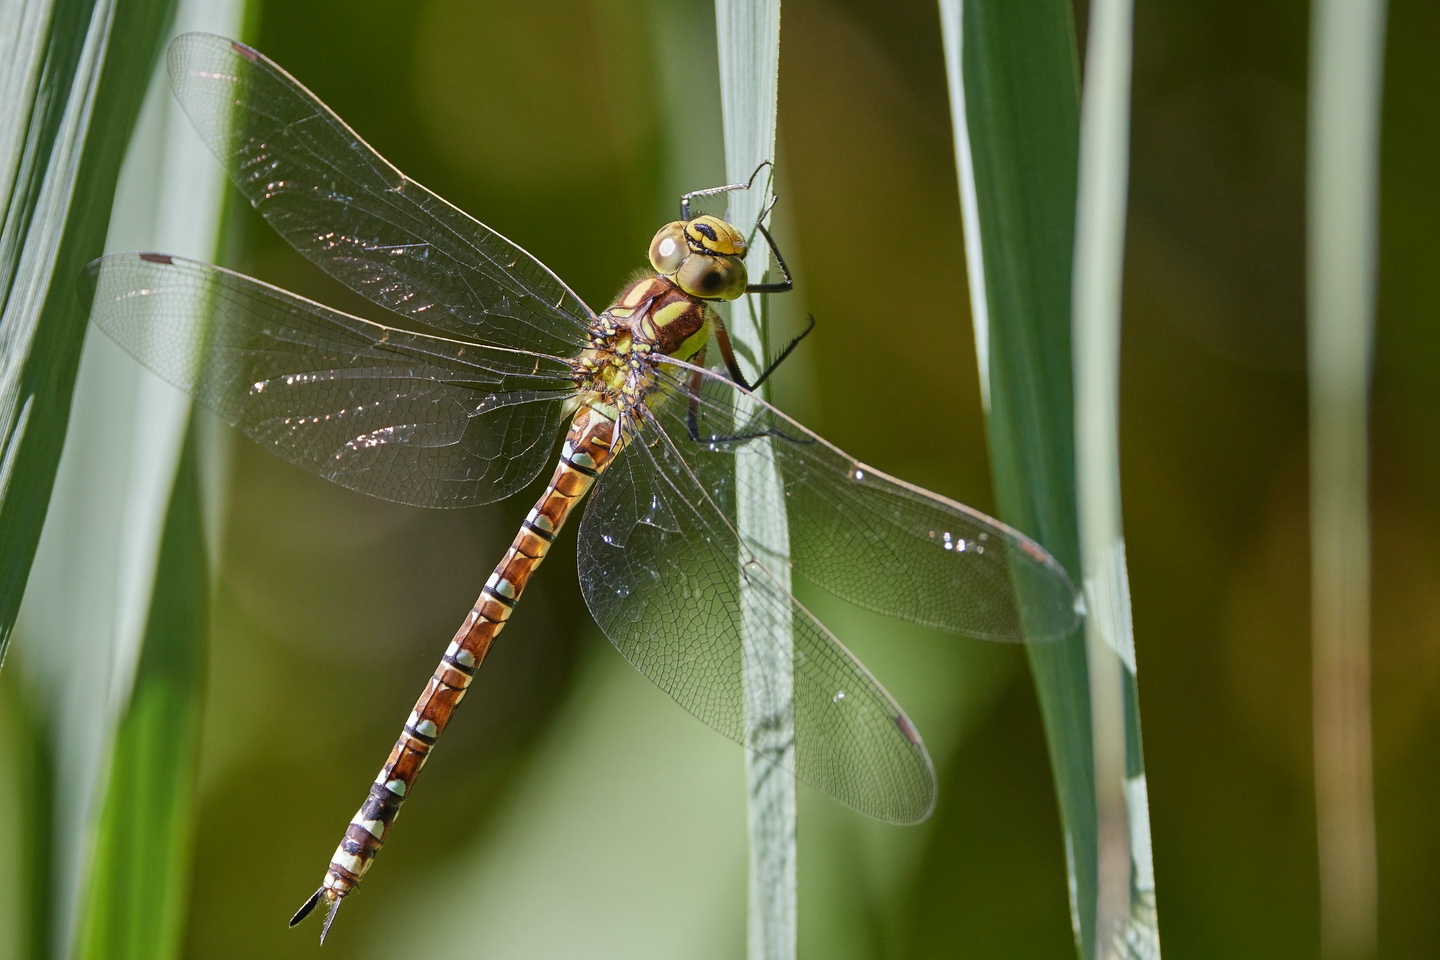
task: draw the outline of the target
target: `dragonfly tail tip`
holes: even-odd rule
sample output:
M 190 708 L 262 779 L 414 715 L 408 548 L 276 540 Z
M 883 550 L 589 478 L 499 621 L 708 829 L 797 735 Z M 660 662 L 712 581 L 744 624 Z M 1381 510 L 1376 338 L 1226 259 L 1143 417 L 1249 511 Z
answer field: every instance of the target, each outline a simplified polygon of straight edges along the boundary
M 342 900 L 336 896 L 330 903 L 329 910 L 322 928 L 320 939 L 322 946 L 328 934 Z
M 322 886 L 298 909 L 289 922 L 290 927 L 294 927 L 305 920 L 322 901 L 328 903 L 328 912 L 321 931 L 320 940 L 323 944 L 334 920 L 342 899 L 332 891 Z
M 323 897 L 325 889 L 323 886 L 307 899 L 307 900 L 295 913 L 289 921 L 289 926 L 293 928 L 306 919 Z
M 328 912 L 322 928 L 320 940 L 323 945 L 330 929 L 342 898 L 323 885 L 299 908 L 289 921 L 289 926 L 293 928 L 305 920 L 315 909 L 322 902 L 328 903 Z

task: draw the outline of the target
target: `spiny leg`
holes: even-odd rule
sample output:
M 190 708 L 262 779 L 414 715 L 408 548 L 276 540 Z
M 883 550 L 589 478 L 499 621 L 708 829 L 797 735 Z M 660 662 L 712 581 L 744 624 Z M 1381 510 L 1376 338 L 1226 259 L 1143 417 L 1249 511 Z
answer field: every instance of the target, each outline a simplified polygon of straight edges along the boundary
M 814 328 L 816 319 L 811 313 L 806 329 L 792 340 L 752 383 L 746 378 L 737 361 L 724 324 L 717 325 L 717 339 L 727 370 L 734 381 L 750 391 L 758 388 Z M 754 232 L 758 230 L 764 238 L 783 276 L 782 281 L 753 283 L 746 286 L 746 294 L 790 293 L 794 287 L 793 279 L 779 247 L 763 222 L 779 200 L 773 193 L 767 205 L 757 218 L 748 242 L 753 243 Z M 766 160 L 760 163 L 747 181 L 685 193 L 681 199 L 681 220 L 691 220 L 691 200 L 698 197 L 712 196 L 752 187 L 761 170 L 768 166 L 773 167 L 773 162 Z
M 779 282 L 748 284 L 746 293 L 774 293 L 787 292 L 793 289 L 793 282 L 787 266 L 770 232 L 764 225 L 764 221 L 778 202 L 778 196 L 772 194 L 768 203 L 759 215 L 747 240 L 747 245 L 753 245 L 754 233 L 758 230 L 764 237 L 781 270 L 784 280 Z M 770 160 L 761 162 L 747 182 L 732 184 L 695 191 L 683 195 L 681 199 L 681 220 L 688 222 L 691 218 L 690 204 L 693 198 L 715 195 L 738 190 L 749 190 L 762 168 L 773 165 Z
M 785 361 L 799 344 L 815 328 L 815 317 L 810 313 L 806 329 L 792 339 L 773 361 L 760 374 L 752 384 L 747 380 L 738 363 L 726 328 L 722 322 L 715 324 L 715 333 L 717 342 L 728 373 L 735 382 L 745 389 L 753 392 Z
M 771 160 L 763 160 L 756 168 L 749 179 L 743 183 L 737 183 L 714 187 L 687 193 L 681 196 L 681 220 L 686 221 L 691 220 L 690 209 L 691 199 L 712 196 L 734 191 L 750 189 L 761 170 L 768 166 L 774 168 Z
M 686 422 L 687 435 L 692 442 L 713 444 L 739 442 L 766 437 L 771 437 L 801 444 L 814 443 L 814 438 L 795 437 L 774 428 L 732 435 L 713 434 L 707 437 L 702 437 L 699 424 L 699 397 L 703 380 L 700 370 L 693 370 L 688 378 L 688 408 Z M 697 365 L 703 363 L 703 350 L 697 357 Z
M 756 390 L 786 360 L 797 346 L 813 331 L 816 322 L 813 314 L 809 314 L 807 327 L 791 340 L 752 382 L 746 378 L 737 361 L 727 330 L 722 322 L 716 326 L 716 338 L 727 369 L 734 381 L 748 390 Z M 772 235 L 762 222 L 764 218 L 774 204 L 774 197 L 756 224 L 756 228 L 764 237 L 784 278 L 782 282 L 748 284 L 746 294 L 784 293 L 793 290 L 793 280 L 783 257 Z
M 771 203 L 761 215 L 755 226 L 765 239 L 784 277 L 783 281 L 771 283 L 762 282 L 747 285 L 746 292 L 754 294 L 765 293 L 779 293 L 790 292 L 793 288 L 793 280 L 786 264 L 772 235 L 763 223 L 764 217 L 774 205 L 777 198 L 772 198 Z

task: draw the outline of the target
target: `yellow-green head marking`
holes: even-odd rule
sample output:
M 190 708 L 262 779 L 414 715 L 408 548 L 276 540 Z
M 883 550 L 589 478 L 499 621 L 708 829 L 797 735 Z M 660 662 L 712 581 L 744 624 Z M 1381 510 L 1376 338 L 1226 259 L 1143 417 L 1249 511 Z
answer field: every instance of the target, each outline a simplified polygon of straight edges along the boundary
M 734 300 L 745 292 L 749 280 L 743 260 L 748 247 L 743 234 L 732 225 L 718 217 L 703 215 L 689 221 L 674 221 L 661 228 L 650 245 L 649 258 L 654 270 L 672 281 L 689 295 L 708 300 Z

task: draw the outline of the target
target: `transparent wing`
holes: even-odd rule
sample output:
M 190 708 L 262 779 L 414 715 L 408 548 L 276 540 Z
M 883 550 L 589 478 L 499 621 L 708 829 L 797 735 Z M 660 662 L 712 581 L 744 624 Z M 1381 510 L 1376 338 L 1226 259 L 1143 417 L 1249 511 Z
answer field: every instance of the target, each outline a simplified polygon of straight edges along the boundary
M 158 254 L 121 254 L 94 261 L 88 272 L 95 289 L 91 319 L 140 362 L 282 458 L 354 490 L 396 502 L 429 507 L 464 507 L 506 497 L 532 480 L 548 462 L 558 433 L 564 400 L 574 394 L 569 364 L 557 358 L 457 342 L 394 329 L 350 316 L 244 276 L 206 264 Z
M 717 473 L 703 487 L 658 424 L 643 413 L 636 435 L 600 479 L 584 517 L 579 536 L 580 579 L 588 607 L 608 637 L 629 661 L 698 718 L 735 741 L 746 744 L 740 587 L 743 577 L 747 590 L 746 622 L 760 639 L 793 629 L 794 773 L 804 781 L 867 814 L 895 822 L 916 822 L 930 813 L 936 790 L 933 768 L 918 735 L 897 704 L 855 658 L 777 582 L 753 553 L 741 549 L 723 493 L 716 497 Z
M 392 311 L 458 335 L 490 344 L 568 356 L 584 345 L 592 312 L 554 274 L 524 250 L 400 173 L 292 76 L 258 52 L 235 41 L 201 32 L 176 37 L 168 49 L 168 68 L 175 93 L 191 121 L 246 198 L 293 247 L 345 285 Z
M 655 416 L 672 439 L 681 460 L 708 491 L 724 491 L 737 457 L 756 456 L 758 448 L 750 438 L 768 435 L 784 486 L 793 570 L 834 594 L 873 611 L 945 630 L 993 640 L 1013 641 L 1057 639 L 1068 635 L 1078 622 L 1076 589 L 1063 568 L 1036 541 L 982 513 L 886 475 L 858 461 L 724 377 L 667 360 L 671 396 L 655 405 Z M 784 558 L 766 557 L 767 564 L 784 562 Z

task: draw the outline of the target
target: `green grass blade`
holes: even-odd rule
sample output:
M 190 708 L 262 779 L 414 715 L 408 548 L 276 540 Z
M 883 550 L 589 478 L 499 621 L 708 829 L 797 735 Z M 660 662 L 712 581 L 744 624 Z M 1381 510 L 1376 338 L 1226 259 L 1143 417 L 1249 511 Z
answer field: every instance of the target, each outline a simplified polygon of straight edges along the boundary
M 1080 133 L 1079 75 L 1071 6 L 1061 0 L 1019 0 L 1011 2 L 940 0 L 977 343 L 987 410 L 993 476 L 1001 517 L 1042 541 L 1074 575 L 1082 570 L 1076 483 L 1074 382 L 1072 371 L 1071 311 Z M 1091 673 L 1082 629 L 1063 642 L 1029 647 L 1028 652 L 1043 714 L 1064 827 L 1077 946 L 1082 956 L 1094 958 L 1099 848 Z M 1135 806 L 1129 845 L 1145 858 L 1137 880 L 1148 885 L 1148 815 L 1143 816 L 1144 783 L 1132 670 L 1117 683 L 1105 683 L 1101 711 L 1111 725 L 1118 709 L 1125 720 L 1126 807 Z M 1128 635 L 1128 601 L 1114 607 L 1118 632 Z M 1112 567 L 1119 593 L 1123 601 L 1123 567 Z M 1118 486 L 1109 492 L 1118 505 Z
M 0 223 L 0 509 L 0 659 L 5 655 L 46 517 L 68 421 L 87 313 L 76 294 L 76 280 L 84 264 L 101 251 L 120 166 L 171 4 L 164 2 L 115 3 L 62 0 L 8 8 L 0 36 L 5 61 L 4 88 L 6 111 L 0 125 L 0 186 L 4 215 Z M 102 672 L 109 663 L 63 658 L 83 638 L 62 634 L 59 650 L 40 640 L 28 653 L 23 685 L 33 708 L 27 720 L 38 736 L 30 754 L 39 761 L 29 772 L 27 828 L 37 832 L 34 869 L 26 871 L 28 950 L 36 957 L 67 953 L 83 843 L 84 798 L 93 776 L 99 725 L 81 718 L 103 701 Z M 100 680 L 88 689 L 69 686 L 68 679 L 77 676 Z M 85 602 L 72 596 L 60 599 L 73 607 Z
M 9 175 L 0 240 L 0 337 L 5 361 L 0 366 L 0 554 L 5 560 L 0 577 L 0 660 L 4 655 L 42 528 L 62 449 L 87 315 L 75 292 L 75 280 L 86 263 L 101 253 L 122 158 L 149 79 L 160 39 L 173 11 L 173 0 L 62 0 L 50 7 L 48 20 L 26 13 L 7 21 L 18 30 L 0 39 L 3 49 L 28 59 L 8 62 L 6 83 L 12 87 L 0 149 L 0 170 Z
M 150 780 L 149 799 L 167 794 L 163 768 L 136 769 L 115 754 L 134 755 L 137 734 L 130 716 L 132 686 L 138 674 L 149 614 L 173 602 L 178 590 L 193 590 L 193 581 L 165 574 L 159 601 L 152 597 L 164 522 L 188 415 L 188 400 L 144 371 L 102 335 L 91 331 L 77 372 L 64 449 L 17 623 L 18 663 L 43 712 L 38 718 L 54 761 L 52 800 L 47 811 L 53 825 L 46 886 L 31 893 L 44 906 L 50 955 L 71 955 L 79 949 L 78 931 L 95 928 L 89 916 L 97 885 L 116 860 L 113 847 L 107 851 L 97 818 L 116 791 L 107 775 L 130 791 L 137 777 Z M 102 211 L 114 223 L 96 249 L 166 249 L 200 257 L 213 254 L 222 178 L 183 119 L 155 69 L 161 43 L 168 34 L 168 17 L 142 18 L 115 7 L 109 34 L 115 62 L 131 56 L 147 100 L 132 138 L 127 127 L 111 145 L 125 156 Z M 132 877 L 125 880 L 136 896 L 154 900 Z M 72 299 L 80 266 L 63 283 Z M 175 146 L 191 143 L 190 157 Z M 102 872 L 90 871 L 97 854 Z
M 77 957 L 98 960 L 165 960 L 179 955 L 185 924 L 205 662 L 204 647 L 208 610 L 208 577 L 193 440 L 185 445 L 163 532 L 147 628 L 130 697 L 116 733 L 81 918 Z
M 1119 466 L 1119 406 L 1121 298 L 1128 174 L 1130 78 L 1133 10 L 1130 0 L 1100 0 L 1091 7 L 1081 131 L 1073 303 L 1077 494 L 1087 616 L 1085 630 L 1090 691 L 1097 808 L 1096 921 L 1095 957 L 1160 957 L 1149 828 L 1148 803 L 1141 749 L 1134 640 L 1122 526 Z
M 741 582 L 742 632 L 745 642 L 747 777 L 749 785 L 750 885 L 747 943 L 750 960 L 790 960 L 797 949 L 796 796 L 793 774 L 793 717 L 792 680 L 793 638 L 745 630 L 748 591 Z M 747 182 L 761 162 L 774 159 L 779 56 L 780 3 L 776 0 L 717 0 L 716 18 L 727 179 L 731 184 Z M 773 460 L 764 456 L 737 458 L 737 521 L 742 542 L 750 538 L 783 556 L 788 554 L 788 526 L 782 522 L 761 527 L 761 516 L 784 516 L 784 494 Z M 767 343 L 763 298 L 746 296 L 733 304 L 726 321 L 737 352 L 758 362 L 747 371 L 753 378 L 763 366 Z M 763 171 L 752 189 L 729 194 L 728 219 L 747 232 L 767 207 L 771 195 L 769 171 Z M 757 237 L 745 261 L 752 279 L 764 278 L 770 251 Z M 771 570 L 787 590 L 790 586 L 788 568 Z M 756 446 L 768 450 L 768 437 Z
M 1000 517 L 1041 541 L 1070 572 L 1079 570 L 1078 524 L 1075 505 L 1070 310 L 1079 120 L 1078 64 L 1070 6 L 1062 0 L 1020 0 L 1004 3 L 942 0 L 941 7 L 966 237 L 974 317 L 988 326 L 977 340 L 983 382 L 988 382 L 987 417 L 992 472 Z M 1083 956 L 1090 957 L 1094 926 L 1096 847 L 1094 782 L 1086 653 L 1081 630 L 1069 639 L 1027 649 L 1042 711 L 1064 828 L 1071 887 L 1072 921 Z
M 1368 410 L 1375 306 L 1380 108 L 1385 40 L 1386 3 L 1322 1 L 1313 8 L 1308 193 L 1308 285 L 1314 762 L 1320 875 L 1322 957 L 1368 959 L 1376 952 L 1377 875 L 1370 697 L 1370 554 Z
M 0 960 L 48 960 L 51 954 L 48 892 L 52 881 L 53 822 L 51 817 L 53 784 L 52 760 L 42 712 L 33 691 L 21 682 L 22 671 L 12 670 L 0 675 L 0 765 L 15 782 L 27 784 L 7 807 L 11 839 L 7 842 L 6 855 L 0 858 Z

